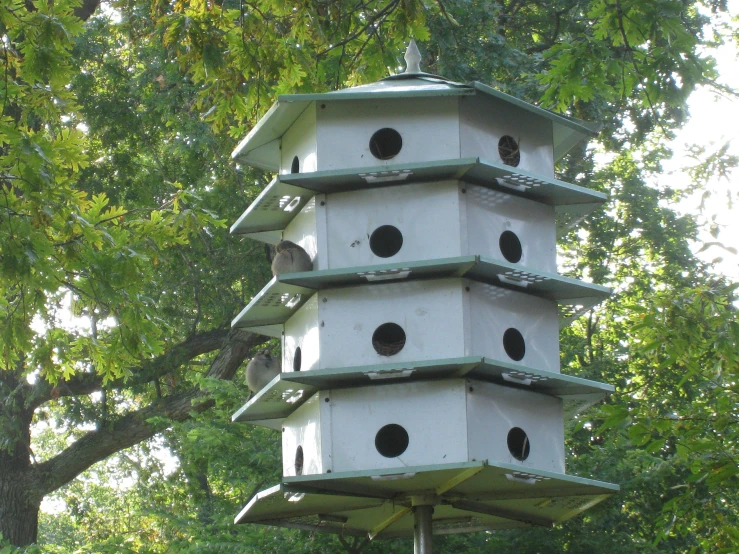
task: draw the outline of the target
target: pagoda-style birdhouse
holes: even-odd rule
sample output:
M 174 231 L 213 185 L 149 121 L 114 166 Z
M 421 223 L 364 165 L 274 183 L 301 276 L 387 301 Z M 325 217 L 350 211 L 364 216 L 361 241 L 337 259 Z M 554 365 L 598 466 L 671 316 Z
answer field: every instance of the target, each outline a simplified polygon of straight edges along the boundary
M 283 455 L 281 485 L 255 495 L 236 520 L 383 538 L 413 534 L 411 511 L 417 506 L 434 506 L 432 531 L 442 533 L 552 524 L 577 514 L 615 491 L 618 487 L 565 474 L 564 418 L 602 398 L 612 387 L 559 373 L 558 329 L 608 296 L 608 289 L 556 274 L 556 236 L 605 201 L 605 195 L 555 179 L 554 162 L 593 132 L 589 125 L 538 108 L 480 84 L 458 84 L 411 69 L 407 72 L 372 84 L 324 94 L 282 96 L 234 152 L 234 159 L 278 174 L 231 229 L 233 233 L 272 244 L 290 241 L 302 247 L 312 259 L 313 271 L 277 274 L 235 319 L 233 325 L 281 339 L 282 373 L 250 400 L 233 418 L 280 430 Z

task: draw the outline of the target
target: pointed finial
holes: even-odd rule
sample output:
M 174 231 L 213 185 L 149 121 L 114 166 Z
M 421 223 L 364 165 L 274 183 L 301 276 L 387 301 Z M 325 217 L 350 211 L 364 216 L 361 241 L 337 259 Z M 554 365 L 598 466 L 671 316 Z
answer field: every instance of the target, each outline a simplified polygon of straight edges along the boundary
M 421 59 L 421 55 L 419 50 L 414 39 L 412 39 L 408 47 L 404 57 L 407 65 L 405 73 L 421 73 L 420 64 Z

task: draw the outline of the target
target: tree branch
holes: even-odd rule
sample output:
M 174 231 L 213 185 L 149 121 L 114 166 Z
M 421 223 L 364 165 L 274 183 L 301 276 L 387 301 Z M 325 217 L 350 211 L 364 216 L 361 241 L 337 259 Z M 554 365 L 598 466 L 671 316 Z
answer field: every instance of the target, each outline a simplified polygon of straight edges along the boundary
M 75 8 L 74 12 L 76 16 L 85 21 L 91 17 L 100 5 L 100 0 L 82 0 L 82 4 L 76 8 Z
M 134 376 L 126 380 L 121 379 L 111 382 L 109 387 L 114 389 L 121 388 L 152 381 L 176 369 L 184 363 L 198 356 L 218 349 L 229 334 L 228 329 L 217 329 L 192 335 L 180 343 L 170 348 L 163 354 L 133 369 Z M 85 395 L 102 390 L 102 379 L 99 375 L 92 373 L 76 375 L 70 379 L 53 386 L 44 380 L 40 380 L 34 385 L 28 385 L 30 390 L 27 396 L 27 405 L 30 409 L 34 409 L 51 400 L 62 397 Z
M 128 448 L 152 437 L 162 430 L 161 426 L 152 425 L 148 422 L 151 418 L 162 417 L 174 421 L 183 421 L 191 417 L 192 412 L 199 413 L 211 407 L 214 402 L 208 395 L 207 391 L 195 387 L 188 390 L 156 401 L 145 407 L 128 413 L 106 427 L 89 432 L 56 456 L 34 467 L 34 472 L 38 480 L 36 490 L 42 497 L 56 490 L 72 480 L 94 464 L 121 450 Z M 264 341 L 264 337 L 240 330 L 232 330 L 228 335 L 222 346 L 218 355 L 210 366 L 207 377 L 226 380 L 230 380 L 246 357 L 250 349 Z

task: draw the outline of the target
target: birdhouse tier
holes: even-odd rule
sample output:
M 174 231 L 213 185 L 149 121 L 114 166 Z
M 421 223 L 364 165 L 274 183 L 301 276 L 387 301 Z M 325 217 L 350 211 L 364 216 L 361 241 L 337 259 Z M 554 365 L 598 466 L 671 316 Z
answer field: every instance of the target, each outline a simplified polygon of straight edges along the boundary
M 596 134 L 593 126 L 539 108 L 479 83 L 468 85 L 421 76 L 399 80 L 383 80 L 376 83 L 323 94 L 283 95 L 236 148 L 232 156 L 240 163 L 279 173 L 303 173 L 399 163 L 420 163 L 441 160 L 479 157 L 548 176 L 553 176 L 555 162 L 577 143 Z
M 405 362 L 465 356 L 477 356 L 508 361 L 547 371 L 559 372 L 558 315 L 556 302 L 507 289 L 455 278 L 424 281 L 416 281 L 330 289 L 313 295 L 285 324 L 282 343 L 283 371 L 306 371 L 336 367 L 348 367 L 395 361 Z
M 367 317 L 400 317 L 399 312 L 412 297 L 422 304 L 407 309 L 423 311 L 427 320 L 442 307 L 425 306 L 424 291 L 438 290 L 438 281 L 461 276 L 470 281 L 465 286 L 479 293 L 486 300 L 493 296 L 517 298 L 527 295 L 535 298 L 522 303 L 543 302 L 547 313 L 553 314 L 559 305 L 559 326 L 565 325 L 585 311 L 608 297 L 611 292 L 608 288 L 545 272 L 526 271 L 509 262 L 489 260 L 475 255 L 448 259 L 359 267 L 341 270 L 330 270 L 285 274 L 274 277 L 232 321 L 232 326 L 273 337 L 281 337 L 287 328 L 295 329 L 295 325 L 288 322 L 302 310 L 304 305 L 312 300 L 311 306 L 303 311 L 316 315 L 312 324 L 326 323 L 324 313 L 330 297 L 338 293 L 344 302 L 352 302 L 352 293 L 356 291 L 356 298 L 371 298 L 370 306 L 363 302 L 361 309 L 367 311 Z M 320 303 L 312 297 L 318 292 L 323 293 Z M 387 290 L 392 296 L 384 300 L 381 296 Z M 406 291 L 413 291 L 413 295 L 403 298 Z M 456 294 L 457 301 L 462 302 L 462 298 Z M 440 320 L 443 329 L 447 326 Z M 356 306 L 345 309 L 356 310 Z M 484 306 L 491 303 L 484 300 Z M 534 321 L 540 317 L 534 314 Z
M 278 430 L 282 428 L 283 420 L 294 412 L 317 392 L 341 388 L 366 386 L 376 383 L 395 383 L 464 377 L 556 397 L 561 400 L 565 416 L 570 417 L 599 401 L 614 390 L 613 386 L 572 376 L 527 368 L 505 362 L 476 357 L 465 357 L 422 362 L 382 364 L 378 365 L 283 373 L 260 391 L 232 416 L 233 422 L 246 422 Z
M 402 473 L 405 467 L 484 460 L 516 465 L 519 470 L 535 469 L 565 473 L 563 407 L 560 398 L 529 391 L 471 379 L 447 379 L 396 383 L 375 383 L 369 386 L 318 391 L 282 422 L 283 476 L 341 473 L 372 469 L 394 469 Z
M 566 520 L 593 506 L 619 490 L 618 486 L 588 479 L 534 470 L 522 471 L 516 466 L 479 461 L 438 466 L 406 467 L 402 473 L 392 473 L 382 470 L 285 478 L 283 483 L 256 494 L 235 519 L 235 523 L 259 523 L 284 527 L 369 537 L 375 539 L 413 536 L 413 505 L 433 497 L 438 503 L 434 507 L 432 529 L 436 535 L 487 530 L 498 530 L 534 526 L 550 527 Z
M 285 174 L 277 176 L 263 191 L 231 228 L 231 232 L 273 244 L 279 242 L 292 222 L 315 196 L 320 196 L 309 210 L 322 220 L 332 215 L 331 206 L 337 193 L 355 193 L 343 197 L 345 202 L 360 200 L 379 201 L 387 208 L 410 209 L 419 202 L 419 209 L 427 209 L 422 197 L 428 190 L 435 190 L 432 184 L 429 188 L 417 187 L 400 198 L 401 187 L 385 188 L 394 185 L 408 185 L 441 181 L 459 181 L 447 188 L 457 189 L 456 194 L 470 194 L 465 199 L 459 198 L 453 203 L 481 213 L 490 212 L 491 216 L 513 206 L 528 205 L 534 212 L 543 210 L 532 204 L 521 204 L 520 200 L 527 200 L 551 207 L 557 231 L 561 234 L 604 203 L 607 197 L 602 193 L 515 168 L 474 158 L 468 159 L 377 167 L 360 170 L 355 168 L 306 174 Z M 361 216 L 360 204 L 354 203 L 350 210 L 351 215 Z M 384 190 L 367 191 L 367 195 L 355 194 L 362 190 L 379 188 Z M 432 214 L 418 213 L 415 220 L 425 216 L 432 220 Z M 401 201 L 411 202 L 411 206 L 400 206 Z

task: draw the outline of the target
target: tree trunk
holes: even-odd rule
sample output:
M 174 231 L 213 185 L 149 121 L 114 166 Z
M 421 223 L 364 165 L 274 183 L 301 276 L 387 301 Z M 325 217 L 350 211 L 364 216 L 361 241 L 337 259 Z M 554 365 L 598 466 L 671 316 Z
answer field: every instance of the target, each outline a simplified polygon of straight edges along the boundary
M 41 498 L 33 494 L 35 488 L 26 475 L 6 471 L 0 463 L 0 531 L 2 538 L 17 546 L 25 546 L 37 542 L 38 517 Z

